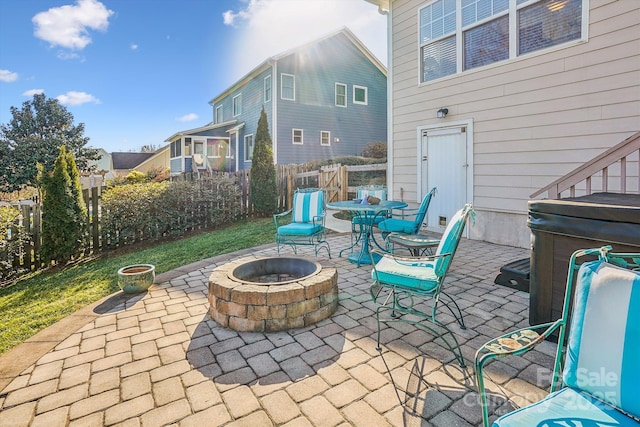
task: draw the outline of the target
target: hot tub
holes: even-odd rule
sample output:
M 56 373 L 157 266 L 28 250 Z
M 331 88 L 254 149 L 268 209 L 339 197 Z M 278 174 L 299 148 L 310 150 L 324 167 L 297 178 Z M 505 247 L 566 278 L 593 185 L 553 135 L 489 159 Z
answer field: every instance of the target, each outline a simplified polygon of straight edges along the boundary
M 613 246 L 613 250 L 619 252 L 640 252 L 640 195 L 632 194 L 596 193 L 586 196 L 554 200 L 538 200 L 528 202 L 529 214 L 528 225 L 532 233 L 530 288 L 530 325 L 553 321 L 561 317 L 569 259 L 574 250 L 603 246 L 608 244 Z M 582 261 L 588 260 L 586 256 Z

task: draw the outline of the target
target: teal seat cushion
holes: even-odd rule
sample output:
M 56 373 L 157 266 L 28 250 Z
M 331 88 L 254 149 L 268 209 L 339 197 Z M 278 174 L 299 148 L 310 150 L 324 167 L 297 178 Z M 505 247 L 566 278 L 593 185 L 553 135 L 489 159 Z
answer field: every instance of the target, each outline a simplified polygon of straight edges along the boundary
M 379 284 L 393 285 L 412 290 L 417 290 L 425 292 L 429 292 L 435 289 L 438 284 L 432 263 L 409 264 L 405 262 L 399 262 L 387 257 L 382 257 L 378 263 L 376 263 L 375 268 L 372 272 L 372 278 L 376 281 L 376 271 Z
M 379 229 L 386 232 L 398 232 L 408 234 L 412 234 L 416 232 L 416 223 L 413 221 L 402 220 L 391 218 L 381 221 L 378 225 Z
M 638 427 L 638 422 L 619 411 L 586 393 L 569 388 L 565 388 L 557 392 L 550 394 L 544 399 L 532 405 L 511 412 L 501 417 L 493 423 L 493 427 L 552 426 L 614 426 L 618 427 L 633 426 Z
M 318 224 L 315 225 L 311 223 L 293 223 L 278 227 L 277 232 L 280 235 L 284 235 L 288 236 L 295 235 L 299 235 L 310 236 L 319 232 L 324 228 Z

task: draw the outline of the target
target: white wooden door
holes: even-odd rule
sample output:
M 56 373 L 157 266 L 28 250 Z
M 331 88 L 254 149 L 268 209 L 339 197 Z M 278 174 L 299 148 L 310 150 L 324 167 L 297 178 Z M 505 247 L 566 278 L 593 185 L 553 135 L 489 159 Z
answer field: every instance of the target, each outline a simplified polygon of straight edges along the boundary
M 431 200 L 427 215 L 427 228 L 433 231 L 442 232 L 448 223 L 449 219 L 470 200 L 466 200 L 470 193 L 467 189 L 469 168 L 467 157 L 467 126 L 462 126 L 448 128 L 423 130 L 421 136 L 421 173 L 422 181 L 421 185 L 423 196 L 433 187 L 437 188 L 436 196 Z

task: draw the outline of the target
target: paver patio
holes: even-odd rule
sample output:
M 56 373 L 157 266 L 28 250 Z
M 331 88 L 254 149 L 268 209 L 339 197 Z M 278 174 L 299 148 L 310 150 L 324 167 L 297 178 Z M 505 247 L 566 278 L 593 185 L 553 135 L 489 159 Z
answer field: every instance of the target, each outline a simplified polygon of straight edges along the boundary
M 324 266 L 337 267 L 340 303 L 336 312 L 328 319 L 305 328 L 275 333 L 236 332 L 219 326 L 208 316 L 207 286 L 210 270 L 233 258 L 246 255 L 271 256 L 276 254 L 275 244 L 210 259 L 160 275 L 148 293 L 125 298 L 120 292 L 42 333 L 0 358 L 0 426 L 253 426 L 448 426 L 480 425 L 481 419 L 473 372 L 473 357 L 480 344 L 509 330 L 528 325 L 528 294 L 492 283 L 501 265 L 528 256 L 528 250 L 463 239 L 446 281 L 448 293 L 455 294 L 465 316 L 467 330 L 460 330 L 443 310 L 438 318 L 451 326 L 459 341 L 468 367 L 462 370 L 440 340 L 403 322 L 390 324 L 382 332 L 382 355 L 376 349 L 375 307 L 369 295 L 370 266 L 359 267 L 336 255 L 340 248 L 348 246 L 349 236 L 343 233 L 329 236 L 334 258 L 330 260 L 322 253 L 317 259 Z M 503 412 L 545 395 L 555 345 L 544 342 L 539 351 L 495 362 L 487 368 L 495 411 Z M 314 259 L 308 248 L 301 253 Z

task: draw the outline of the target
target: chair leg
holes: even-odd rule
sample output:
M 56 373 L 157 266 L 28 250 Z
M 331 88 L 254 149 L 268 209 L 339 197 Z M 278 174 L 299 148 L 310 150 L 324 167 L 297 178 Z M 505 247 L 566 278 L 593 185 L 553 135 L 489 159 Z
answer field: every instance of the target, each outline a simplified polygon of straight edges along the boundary
M 414 309 L 410 307 L 406 307 L 398 302 L 398 298 L 395 296 L 396 292 L 391 291 L 395 294 L 391 299 L 393 301 L 390 306 L 385 304 L 380 305 L 376 311 L 376 317 L 378 330 L 377 333 L 377 348 L 380 349 L 381 322 L 404 322 L 421 328 L 442 339 L 447 348 L 452 352 L 459 365 L 464 369 L 466 366 L 458 341 L 454 334 L 447 326 L 440 322 L 432 316 Z M 411 320 L 403 318 L 403 314 L 409 314 L 423 318 L 420 320 Z M 392 312 L 389 318 L 384 318 L 381 314 L 384 310 Z M 436 326 L 445 332 L 439 331 L 429 324 Z M 449 334 L 450 339 L 446 338 Z
M 455 300 L 451 296 L 447 294 L 442 290 L 440 294 L 446 296 L 449 300 L 455 307 L 457 314 L 446 302 L 442 300 L 437 297 L 434 304 L 432 311 L 432 316 L 435 318 L 437 306 L 438 302 L 442 302 L 442 303 L 449 311 L 459 324 L 461 329 L 465 330 L 466 326 L 464 323 L 464 319 L 459 306 Z

